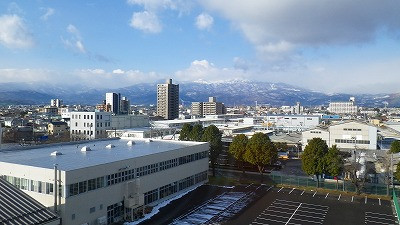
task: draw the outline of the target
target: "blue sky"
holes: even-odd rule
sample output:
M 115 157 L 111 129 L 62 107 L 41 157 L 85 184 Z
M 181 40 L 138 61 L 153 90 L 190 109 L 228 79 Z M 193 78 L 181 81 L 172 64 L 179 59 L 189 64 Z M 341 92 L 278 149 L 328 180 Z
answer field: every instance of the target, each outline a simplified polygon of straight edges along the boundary
M 372 93 L 400 92 L 400 1 L 350 0 L 326 1 L 312 0 L 305 2 L 290 0 L 269 1 L 259 0 L 240 1 L 204 0 L 193 1 L 177 0 L 78 1 L 54 0 L 4 1 L 0 3 L 0 82 L 46 82 L 57 85 L 78 84 L 95 88 L 128 86 L 137 83 L 158 81 L 171 77 L 178 82 L 195 81 L 221 82 L 231 79 L 255 80 L 286 83 L 323 92 Z

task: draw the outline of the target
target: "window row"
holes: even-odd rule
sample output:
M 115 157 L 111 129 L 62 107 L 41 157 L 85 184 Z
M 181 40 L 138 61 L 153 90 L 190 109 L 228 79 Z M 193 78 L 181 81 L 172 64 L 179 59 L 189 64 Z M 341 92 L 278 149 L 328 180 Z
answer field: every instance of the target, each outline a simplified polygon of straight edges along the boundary
M 368 140 L 362 140 L 346 139 L 335 139 L 335 143 L 343 143 L 358 144 L 370 144 L 370 141 Z
M 116 173 L 109 175 L 107 175 L 107 186 L 116 184 L 129 180 L 134 179 L 134 169 L 130 169 L 132 170 L 128 170 Z
M 84 193 L 88 191 L 91 191 L 96 189 L 101 188 L 105 186 L 104 181 L 104 177 L 99 177 L 97 178 L 88 180 L 76 183 L 70 184 L 68 189 L 69 191 L 69 192 L 68 196 L 72 196 Z
M 158 163 L 154 163 L 156 164 L 152 164 L 137 168 L 136 172 L 136 176 L 139 177 L 151 174 L 159 171 Z
M 144 201 L 145 205 L 149 204 L 163 198 L 178 192 L 203 181 L 207 180 L 207 170 L 202 172 L 194 175 L 183 179 L 179 181 L 174 182 L 156 189 L 152 190 L 148 192 L 144 193 Z
M 193 161 L 202 159 L 208 157 L 208 151 L 204 151 L 202 152 L 196 153 L 189 155 L 181 157 L 179 157 L 179 165 L 180 165 L 192 162 Z
M 159 167 L 160 171 L 172 168 L 178 166 L 178 160 L 177 158 L 175 159 L 167 160 L 159 163 Z
M 361 131 L 361 129 L 345 128 L 342 130 L 347 131 Z
M 46 194 L 53 195 L 54 191 L 54 184 L 52 183 L 31 180 L 27 179 L 4 175 L 3 178 L 11 184 L 18 188 L 22 190 L 30 191 L 40 193 Z

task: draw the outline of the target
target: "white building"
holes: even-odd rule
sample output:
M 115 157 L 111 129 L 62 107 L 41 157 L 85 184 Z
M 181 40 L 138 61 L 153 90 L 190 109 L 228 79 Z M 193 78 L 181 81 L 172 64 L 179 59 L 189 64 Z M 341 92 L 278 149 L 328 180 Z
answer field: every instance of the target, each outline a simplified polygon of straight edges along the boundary
M 355 98 L 353 97 L 352 96 L 348 102 L 331 102 L 329 105 L 329 112 L 339 114 L 357 114 L 358 110 L 358 108 L 355 104 Z
M 321 120 L 320 116 L 308 115 L 267 115 L 264 119 L 264 125 L 268 127 L 269 129 L 273 129 L 285 131 L 301 131 L 315 127 L 319 125 Z
M 28 149 L 9 151 L 0 151 L 0 175 L 9 182 L 22 190 L 40 203 L 52 209 L 57 208 L 63 224 L 110 224 L 123 220 L 134 220 L 142 213 L 147 206 L 152 206 L 206 182 L 209 162 L 208 155 L 209 144 L 198 142 L 164 141 L 160 140 L 148 141 L 137 139 L 109 139 L 107 140 L 44 146 Z
M 111 112 L 71 112 L 70 129 L 70 134 L 73 139 L 90 139 L 103 138 L 107 137 L 106 131 L 111 129 Z
M 57 107 L 57 108 L 61 107 L 63 103 L 61 99 L 51 99 L 50 104 L 50 106 Z
M 312 138 L 320 138 L 327 143 L 328 147 L 332 147 L 334 145 L 341 149 L 352 149 L 356 148 L 358 149 L 373 150 L 377 149 L 377 127 L 362 122 L 352 121 L 348 121 L 335 124 L 328 127 L 319 127 L 302 132 L 302 145 L 303 149 Z

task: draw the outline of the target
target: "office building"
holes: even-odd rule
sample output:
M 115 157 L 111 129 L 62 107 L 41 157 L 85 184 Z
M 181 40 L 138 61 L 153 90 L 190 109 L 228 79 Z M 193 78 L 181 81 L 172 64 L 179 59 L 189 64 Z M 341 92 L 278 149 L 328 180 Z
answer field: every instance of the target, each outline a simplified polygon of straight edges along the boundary
M 207 102 L 193 102 L 191 108 L 193 117 L 194 116 L 200 116 L 213 115 L 217 115 L 226 114 L 226 109 L 223 103 L 219 102 L 216 101 L 216 97 L 209 97 L 209 101 Z
M 172 84 L 172 79 L 169 79 L 166 84 L 158 84 L 157 87 L 157 115 L 164 118 L 165 119 L 170 120 L 175 119 L 179 117 L 179 85 L 177 84 Z
M 57 107 L 58 108 L 62 106 L 62 104 L 63 104 L 61 99 L 51 99 L 50 106 Z
M 329 105 L 329 112 L 339 114 L 357 114 L 358 110 L 358 108 L 355 104 L 355 98 L 353 97 L 352 96 L 348 102 L 331 102 Z
M 118 93 L 106 93 L 106 105 L 109 105 L 112 113 L 117 114 L 119 114 L 120 110 L 120 105 L 121 95 Z
M 63 224 L 111 224 L 125 220 L 129 221 L 134 220 L 150 207 L 189 190 L 206 182 L 209 163 L 208 154 L 209 144 L 202 142 L 191 142 L 139 139 L 108 139 L 102 140 L 44 146 L 38 146 L 27 149 L 0 152 L 0 176 L 45 206 L 51 209 L 57 208 Z
M 298 115 L 303 113 L 304 109 L 303 105 L 302 107 L 300 103 L 301 102 L 296 102 L 296 105 L 292 107 L 292 112 L 290 113 L 295 114 L 297 114 Z
M 126 98 L 128 97 L 122 97 L 120 101 L 120 114 L 130 114 L 130 101 Z
M 377 129 L 376 127 L 366 123 L 355 121 L 347 121 L 345 122 L 340 122 L 327 127 L 322 126 L 302 132 L 302 146 L 304 150 L 304 148 L 312 138 L 320 138 L 326 142 L 329 148 L 335 145 L 340 149 L 355 149 L 353 148 L 368 150 L 377 150 Z
M 75 140 L 105 138 L 107 137 L 106 130 L 111 130 L 111 117 L 112 113 L 108 112 L 71 112 L 70 129 L 71 138 Z

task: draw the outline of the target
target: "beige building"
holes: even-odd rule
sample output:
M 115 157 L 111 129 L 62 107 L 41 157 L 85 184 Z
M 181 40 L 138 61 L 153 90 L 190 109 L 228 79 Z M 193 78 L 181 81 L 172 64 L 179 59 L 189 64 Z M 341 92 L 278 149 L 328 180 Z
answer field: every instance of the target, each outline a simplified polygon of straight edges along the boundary
M 327 143 L 328 147 L 332 147 L 334 145 L 341 149 L 352 149 L 356 148 L 358 149 L 373 150 L 377 150 L 377 127 L 362 122 L 354 121 L 349 121 L 335 124 L 328 127 L 319 127 L 302 132 L 302 145 L 303 149 L 312 138 L 320 138 Z
M 165 119 L 170 120 L 175 119 L 179 117 L 179 85 L 177 84 L 172 84 L 172 79 L 169 79 L 166 84 L 158 84 L 157 87 L 157 115 L 162 117 Z
M 56 121 L 58 122 L 52 122 L 48 124 L 48 134 L 53 135 L 61 135 L 69 132 L 69 130 L 68 126 L 66 122 L 62 122 Z
M 191 107 L 192 113 L 192 115 L 197 116 L 216 115 L 226 114 L 226 109 L 223 103 L 219 102 L 216 101 L 216 97 L 209 97 L 209 101 L 207 102 L 193 102 Z
M 208 155 L 209 143 L 172 141 L 141 139 L 108 139 L 106 140 L 43 146 L 34 148 L 0 152 L 0 176 L 23 191 L 42 204 L 54 210 L 56 206 L 58 213 L 62 219 L 62 224 L 84 224 L 93 225 L 110 224 L 124 220 L 131 221 L 139 217 L 147 206 L 152 206 L 174 196 L 178 195 L 206 182 L 209 162 Z
M 339 114 L 357 114 L 358 110 L 358 108 L 355 104 L 355 98 L 353 97 L 352 96 L 348 102 L 331 102 L 329 105 L 329 112 Z

